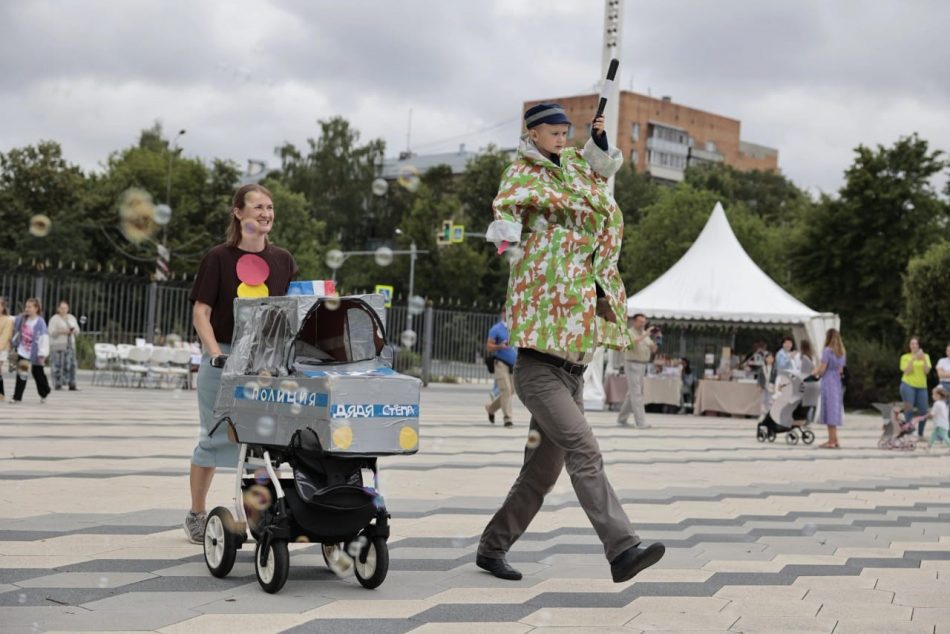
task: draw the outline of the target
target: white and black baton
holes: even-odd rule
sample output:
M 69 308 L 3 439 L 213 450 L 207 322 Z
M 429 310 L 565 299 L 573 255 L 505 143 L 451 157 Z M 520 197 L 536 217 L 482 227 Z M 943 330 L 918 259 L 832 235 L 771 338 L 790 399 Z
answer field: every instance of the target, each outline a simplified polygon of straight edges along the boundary
M 611 93 L 614 81 L 619 65 L 619 60 L 615 59 L 611 59 L 608 69 L 606 77 L 601 90 L 599 102 L 595 118 L 603 115 L 609 94 Z

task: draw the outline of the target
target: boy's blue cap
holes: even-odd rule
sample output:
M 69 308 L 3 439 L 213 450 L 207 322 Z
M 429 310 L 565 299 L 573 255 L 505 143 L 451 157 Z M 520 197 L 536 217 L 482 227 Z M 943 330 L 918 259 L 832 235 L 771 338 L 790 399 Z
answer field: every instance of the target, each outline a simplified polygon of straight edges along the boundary
M 571 124 L 564 110 L 559 104 L 547 103 L 542 103 L 530 108 L 525 112 L 524 117 L 526 128 L 529 129 L 541 124 Z

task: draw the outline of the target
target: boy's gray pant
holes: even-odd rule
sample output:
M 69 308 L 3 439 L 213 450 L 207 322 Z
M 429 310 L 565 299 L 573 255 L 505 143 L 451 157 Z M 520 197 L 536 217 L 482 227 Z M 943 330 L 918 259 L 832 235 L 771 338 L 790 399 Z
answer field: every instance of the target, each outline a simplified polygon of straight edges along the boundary
M 492 558 L 502 558 L 526 529 L 542 505 L 545 496 L 555 484 L 562 469 L 565 465 L 578 499 L 603 544 L 608 561 L 640 542 L 605 473 L 599 446 L 583 412 L 583 376 L 574 376 L 563 370 L 527 356 L 519 355 L 514 372 L 515 391 L 531 414 L 530 429 L 540 433 L 540 442 L 536 448 L 526 448 L 523 466 L 505 501 L 484 530 L 478 549 L 479 554 Z

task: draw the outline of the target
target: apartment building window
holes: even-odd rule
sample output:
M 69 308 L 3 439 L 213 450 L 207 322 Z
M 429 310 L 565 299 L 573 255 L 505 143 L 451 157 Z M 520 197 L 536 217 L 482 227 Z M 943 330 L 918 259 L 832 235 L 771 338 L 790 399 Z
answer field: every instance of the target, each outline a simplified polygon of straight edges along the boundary
M 715 142 L 710 140 L 705 142 L 705 151 L 713 153 L 718 152 L 718 149 Z
M 638 150 L 633 148 L 630 152 L 630 159 L 631 163 L 636 164 L 637 164 L 638 160 Z
M 631 137 L 633 141 L 638 141 L 640 134 L 640 123 L 636 122 L 632 124 L 631 133 Z
M 656 138 L 678 144 L 687 145 L 689 140 L 686 132 L 676 129 L 659 126 L 654 126 L 653 136 Z
M 654 150 L 650 150 L 648 154 L 648 159 L 650 164 L 680 170 L 685 170 L 687 163 L 687 157 Z
M 576 130 L 574 125 L 570 124 L 568 129 L 567 136 L 568 139 L 574 139 L 576 134 Z

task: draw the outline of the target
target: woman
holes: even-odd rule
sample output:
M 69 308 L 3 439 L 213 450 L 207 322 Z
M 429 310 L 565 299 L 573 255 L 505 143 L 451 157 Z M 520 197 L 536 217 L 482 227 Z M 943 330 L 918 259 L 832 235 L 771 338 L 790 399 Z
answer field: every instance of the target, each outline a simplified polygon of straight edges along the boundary
M 927 387 L 927 375 L 932 367 L 930 357 L 920 348 L 918 336 L 912 336 L 908 341 L 907 347 L 909 351 L 900 357 L 900 369 L 902 373 L 902 378 L 900 386 L 900 394 L 903 401 L 906 421 L 910 422 L 914 415 L 913 411 L 916 406 L 920 418 L 918 424 L 918 438 L 923 438 L 926 422 L 926 415 L 929 410 Z
M 228 440 L 226 426 L 219 426 L 213 437 L 208 432 L 214 426 L 213 409 L 221 378 L 221 370 L 210 366 L 209 358 L 229 352 L 234 325 L 233 304 L 234 297 L 258 297 L 284 295 L 297 272 L 297 266 L 290 253 L 271 244 L 268 239 L 274 220 L 274 208 L 270 192 L 260 185 L 252 184 L 239 188 L 233 197 L 226 242 L 211 249 L 203 258 L 190 295 L 193 306 L 193 321 L 202 345 L 203 354 L 197 379 L 197 392 L 200 422 L 199 439 L 192 456 L 190 474 L 191 508 L 184 522 L 185 532 L 193 543 L 203 543 L 206 498 L 217 466 L 235 467 L 237 463 L 237 446 Z
M 49 339 L 47 325 L 41 314 L 41 305 L 39 299 L 31 298 L 26 301 L 24 313 L 15 319 L 13 341 L 19 358 L 16 379 L 14 396 L 11 404 L 19 403 L 22 399 L 27 380 L 25 374 L 25 370 L 21 370 L 21 364 L 28 362 L 40 397 L 40 402 L 44 403 L 50 392 L 50 387 L 45 372 L 44 366 L 45 360 L 49 355 Z
M 61 300 L 58 306 L 57 313 L 50 319 L 49 326 L 51 357 L 51 366 L 53 378 L 54 390 L 60 390 L 65 383 L 71 391 L 76 391 L 76 360 L 75 356 L 76 344 L 76 336 L 80 331 L 78 322 L 75 317 L 69 313 L 69 303 L 65 300 Z
M 813 421 L 816 407 L 819 400 L 821 388 L 820 383 L 816 382 L 807 382 L 805 385 L 805 390 L 802 401 L 802 405 L 807 411 L 806 419 L 809 424 Z M 800 371 L 803 376 L 807 376 L 812 375 L 815 370 L 815 365 L 812 348 L 809 340 L 802 340 L 800 347 L 800 351 L 799 358 L 801 366 Z
M 3 380 L 3 375 L 7 370 L 7 366 L 9 355 L 9 350 L 14 330 L 14 319 L 11 315 L 10 317 L 6 299 L 0 296 L 0 401 L 5 400 L 5 396 Z
M 837 328 L 827 329 L 824 348 L 819 367 L 813 372 L 813 376 L 821 377 L 821 399 L 819 411 L 819 422 L 827 426 L 828 434 L 828 441 L 818 446 L 824 448 L 839 449 L 837 430 L 843 423 L 843 393 L 841 377 L 846 363 L 846 351 Z

